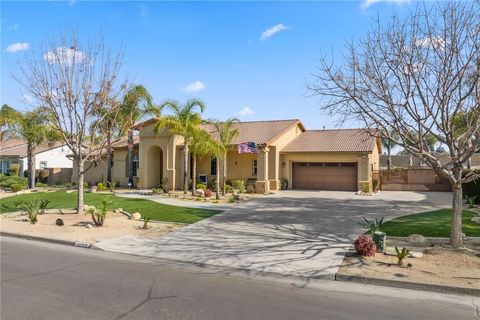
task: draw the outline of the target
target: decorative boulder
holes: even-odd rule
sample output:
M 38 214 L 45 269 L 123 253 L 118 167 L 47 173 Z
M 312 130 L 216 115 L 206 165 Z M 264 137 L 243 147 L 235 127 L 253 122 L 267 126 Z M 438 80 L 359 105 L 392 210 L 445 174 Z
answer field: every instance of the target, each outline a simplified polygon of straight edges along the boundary
M 422 243 L 426 242 L 426 240 L 424 236 L 419 234 L 412 234 L 408 236 L 408 240 L 406 240 L 410 243 Z
M 58 218 L 58 220 L 57 218 L 55 224 L 58 226 L 64 226 L 64 222 L 63 219 Z
M 138 212 L 136 212 L 132 214 L 131 217 L 132 220 L 140 220 L 141 218 L 141 214 Z
M 90 229 L 94 226 L 92 224 L 88 223 L 86 226 L 86 228 Z
M 472 216 L 471 221 L 475 223 L 480 224 L 480 216 L 476 216 L 478 217 L 473 217 Z
M 202 189 L 196 189 L 195 191 L 195 195 L 198 196 L 204 197 L 205 195 L 205 191 Z

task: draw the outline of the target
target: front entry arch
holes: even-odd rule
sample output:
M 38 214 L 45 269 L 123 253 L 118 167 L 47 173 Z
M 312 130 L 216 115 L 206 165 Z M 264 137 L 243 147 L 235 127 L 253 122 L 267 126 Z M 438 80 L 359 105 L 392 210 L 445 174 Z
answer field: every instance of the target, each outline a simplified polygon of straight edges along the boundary
M 145 172 L 146 182 L 146 188 L 160 188 L 161 182 L 163 175 L 163 153 L 162 149 L 158 146 L 151 146 L 147 154 L 147 163 Z

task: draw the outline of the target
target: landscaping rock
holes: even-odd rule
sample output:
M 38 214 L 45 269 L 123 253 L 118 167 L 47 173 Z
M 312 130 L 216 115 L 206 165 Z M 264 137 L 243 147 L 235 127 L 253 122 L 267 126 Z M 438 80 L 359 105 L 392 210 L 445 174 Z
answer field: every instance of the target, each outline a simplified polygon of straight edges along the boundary
M 131 217 L 132 220 L 140 220 L 141 218 L 141 214 L 138 212 L 136 212 L 132 214 Z
M 64 226 L 64 222 L 63 219 L 58 218 L 58 220 L 57 218 L 55 224 L 58 226 Z
M 205 195 L 205 193 L 203 189 L 196 189 L 195 194 L 197 196 L 199 196 L 204 197 Z
M 90 229 L 94 226 L 92 224 L 88 223 L 86 226 L 86 228 Z
M 480 224 L 480 216 L 476 216 L 478 217 L 473 217 L 472 216 L 471 221 L 475 223 Z
M 425 243 L 426 241 L 425 237 L 423 235 L 417 234 L 412 234 L 408 236 L 408 240 L 406 240 L 410 243 Z
M 415 258 L 421 258 L 423 257 L 423 253 L 421 252 L 415 251 L 411 251 L 410 253 L 410 257 Z

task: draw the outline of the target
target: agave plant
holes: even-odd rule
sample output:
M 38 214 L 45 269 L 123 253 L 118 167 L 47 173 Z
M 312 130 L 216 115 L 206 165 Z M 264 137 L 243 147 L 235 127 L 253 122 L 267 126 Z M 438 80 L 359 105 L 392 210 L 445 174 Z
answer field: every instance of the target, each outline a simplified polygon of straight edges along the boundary
M 410 250 L 404 247 L 403 247 L 400 251 L 396 245 L 395 247 L 396 255 L 398 260 L 397 265 L 401 266 L 403 265 L 403 261 L 405 257 L 406 257 L 410 254 Z
M 385 217 L 368 219 L 364 217 L 361 218 L 365 221 L 359 224 L 365 229 L 372 234 L 377 231 L 380 231 L 383 225 L 383 222 L 384 218 Z

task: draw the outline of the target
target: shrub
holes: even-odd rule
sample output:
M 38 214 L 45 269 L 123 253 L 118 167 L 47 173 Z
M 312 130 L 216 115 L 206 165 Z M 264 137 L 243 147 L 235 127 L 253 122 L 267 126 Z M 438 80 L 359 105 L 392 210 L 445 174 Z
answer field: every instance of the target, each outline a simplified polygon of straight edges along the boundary
M 169 192 L 168 183 L 168 178 L 166 177 L 162 177 L 161 182 L 161 186 L 160 186 L 166 194 L 167 193 Z
M 288 180 L 284 178 L 281 178 L 280 181 L 281 190 L 287 190 L 288 188 Z
M 152 194 L 160 194 L 164 193 L 164 190 L 160 188 L 153 188 L 152 190 Z
M 34 199 L 27 201 L 22 201 L 16 202 L 14 203 L 14 207 L 26 212 L 28 216 L 28 219 L 32 225 L 39 221 L 38 220 L 38 215 L 41 208 L 44 202 L 44 201 L 34 198 Z
M 234 189 L 231 185 L 227 184 L 225 186 L 225 192 L 228 193 L 232 193 Z
M 251 194 L 255 193 L 256 192 L 255 185 L 252 184 L 248 184 L 246 187 L 246 193 Z
M 205 192 L 205 197 L 208 198 L 206 197 L 211 197 L 213 193 L 212 194 L 212 190 L 208 189 L 206 189 Z
M 2 174 L 0 174 L 0 187 L 7 188 L 11 188 L 9 187 L 13 184 L 19 184 L 23 187 L 21 188 L 26 188 L 28 183 L 28 179 L 24 177 L 14 176 L 9 176 Z
M 401 266 L 403 265 L 403 261 L 405 257 L 406 257 L 410 254 L 410 250 L 404 247 L 400 250 L 395 246 L 396 255 L 398 260 L 397 265 Z
M 13 192 L 18 192 L 22 190 L 24 188 L 22 184 L 16 183 L 12 183 L 10 186 L 10 190 Z
M 357 253 L 363 256 L 370 257 L 375 255 L 376 250 L 376 246 L 372 239 L 370 237 L 364 236 L 360 236 L 355 240 L 354 245 L 355 249 Z
M 116 190 L 119 186 L 120 185 L 119 181 L 113 181 L 111 182 L 107 182 L 107 184 L 109 188 L 112 192 Z
M 365 229 L 372 234 L 377 231 L 381 231 L 382 226 L 383 228 L 383 223 L 384 217 L 380 218 L 368 219 L 364 217 L 362 217 L 364 221 L 364 222 L 359 224 Z
M 98 209 L 93 206 L 88 206 L 86 212 L 91 215 L 93 221 L 96 226 L 103 226 L 105 219 L 107 214 L 108 208 L 113 202 L 107 197 L 102 200 L 102 203 L 100 209 Z
M 47 184 L 39 182 L 38 181 L 35 185 L 35 187 L 47 187 Z
M 230 196 L 228 202 L 230 203 L 234 203 L 235 202 L 235 198 L 232 194 L 231 198 Z
M 206 189 L 206 185 L 202 183 L 198 183 L 196 186 L 196 189 L 201 189 L 205 191 Z
M 372 185 L 373 191 L 374 191 L 378 190 L 379 182 L 379 180 L 377 179 L 373 179 L 372 181 Z
M 10 175 L 13 176 L 17 176 L 19 175 L 20 165 L 18 164 L 12 164 L 10 167 Z
M 361 182 L 360 185 L 362 193 L 369 193 L 370 191 L 370 187 L 369 182 Z
M 49 170 L 47 169 L 39 169 L 41 170 L 36 170 L 35 175 L 36 173 L 36 181 L 39 182 L 43 183 L 47 183 L 49 175 Z
M 469 208 L 473 208 L 475 207 L 475 203 L 477 196 L 475 195 L 471 196 L 465 195 L 465 197 L 467 201 Z
M 228 179 L 227 179 L 225 183 L 227 183 L 225 184 L 233 187 L 233 185 L 232 180 Z
M 245 191 L 245 181 L 240 179 L 239 180 L 235 180 L 233 183 L 233 187 L 240 193 L 244 193 Z
M 97 185 L 97 190 L 99 191 L 103 191 L 107 190 L 107 186 L 106 183 L 102 182 L 98 182 Z

